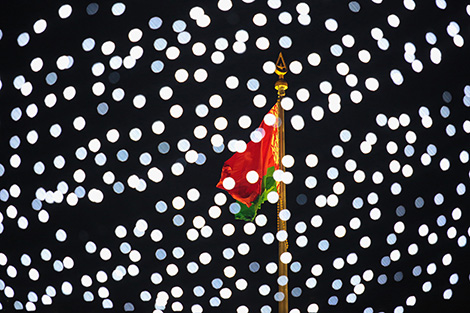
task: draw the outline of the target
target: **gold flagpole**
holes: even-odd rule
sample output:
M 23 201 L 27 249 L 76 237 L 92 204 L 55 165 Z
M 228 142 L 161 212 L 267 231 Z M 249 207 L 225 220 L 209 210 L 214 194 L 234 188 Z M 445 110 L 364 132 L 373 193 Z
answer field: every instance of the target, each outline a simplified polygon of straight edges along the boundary
M 278 108 L 280 123 L 278 134 L 279 138 L 279 163 L 280 170 L 284 171 L 285 169 L 281 162 L 285 154 L 285 143 L 284 110 L 281 105 L 281 100 L 285 95 L 285 91 L 288 87 L 288 83 L 284 80 L 284 76 L 288 71 L 281 52 L 276 63 L 276 68 L 275 72 L 279 77 L 278 81 L 275 84 L 275 88 L 278 92 Z M 288 269 L 287 265 L 281 261 L 281 255 L 285 252 L 287 252 L 288 246 L 287 238 L 285 241 L 279 241 L 279 256 L 278 260 L 279 268 L 278 276 L 280 277 L 285 276 L 287 282 L 283 285 L 279 284 L 279 290 L 284 296 L 283 300 L 279 302 L 279 313 L 288 313 L 288 295 L 289 293 L 287 280 L 288 276 Z M 287 225 L 286 221 L 281 220 L 279 215 L 282 210 L 286 209 L 286 187 L 284 183 L 280 181 L 279 188 L 279 199 L 277 207 L 277 231 L 287 231 Z

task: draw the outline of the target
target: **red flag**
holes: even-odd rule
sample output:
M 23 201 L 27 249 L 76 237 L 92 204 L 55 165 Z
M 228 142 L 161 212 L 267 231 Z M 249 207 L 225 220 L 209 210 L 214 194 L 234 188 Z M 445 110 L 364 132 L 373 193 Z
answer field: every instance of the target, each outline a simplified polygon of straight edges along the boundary
M 278 129 L 279 125 L 278 108 L 278 101 L 265 116 L 259 127 L 251 135 L 251 141 L 248 143 L 244 152 L 238 152 L 225 162 L 223 166 L 220 180 L 216 187 L 226 190 L 240 205 L 240 211 L 236 214 L 236 218 L 250 221 L 254 219 L 258 210 L 261 205 L 267 198 L 268 193 L 272 191 L 277 191 L 277 184 L 272 176 L 275 170 L 279 170 L 279 142 Z

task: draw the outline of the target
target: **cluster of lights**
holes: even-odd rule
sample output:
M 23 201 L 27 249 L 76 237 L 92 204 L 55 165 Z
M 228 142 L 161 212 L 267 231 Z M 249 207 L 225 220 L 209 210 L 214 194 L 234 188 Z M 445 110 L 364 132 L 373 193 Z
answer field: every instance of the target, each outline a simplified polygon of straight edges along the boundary
M 219 252 L 201 251 L 194 260 L 190 248 L 213 236 L 236 238 L 239 227 L 246 236 L 260 236 L 264 245 L 287 240 L 290 234 L 295 250 L 281 254 L 280 261 L 289 265 L 295 283 L 290 292 L 293 298 L 308 297 L 308 291 L 329 280 L 323 273 L 330 266 L 340 273 L 348 268 L 358 272 L 351 276 L 332 279 L 330 284 L 334 294 L 323 303 L 310 303 L 304 308 L 292 308 L 291 313 L 305 311 L 315 313 L 327 305 L 335 306 L 344 301 L 350 304 L 365 296 L 375 280 L 382 286 L 392 277 L 395 282 L 402 282 L 404 269 L 389 275 L 392 262 L 400 265 L 404 255 L 414 257 L 443 238 L 454 240 L 461 249 L 467 246 L 467 237 L 451 224 L 461 219 L 463 212 L 458 208 L 438 216 L 434 225 L 423 223 L 415 229 L 407 225 L 403 205 L 396 209 L 397 220 L 385 240 L 391 250 L 367 269 L 359 271 L 357 265 L 371 254 L 371 244 L 383 239 L 365 231 L 368 225 L 381 223 L 384 213 L 382 193 L 400 196 L 407 181 L 418 172 L 436 162 L 442 173 L 448 172 L 459 161 L 466 165 L 470 159 L 467 150 L 458 151 L 458 158 L 440 153 L 440 142 L 428 143 L 422 152 L 417 144 L 425 138 L 422 132 L 431 131 L 441 123 L 447 124 L 441 136 L 451 138 L 463 131 L 470 134 L 470 123 L 467 119 L 461 126 L 449 122 L 451 94 L 443 93 L 444 104 L 437 113 L 425 106 L 395 116 L 386 112 L 377 114 L 368 131 L 341 129 L 326 154 L 311 148 L 304 160 L 288 154 L 281 161 L 288 170 L 275 172 L 275 179 L 289 185 L 300 179 L 313 200 L 301 193 L 294 199 L 300 207 L 307 204 L 322 210 L 344 207 L 356 215 L 340 220 L 330 233 L 322 233 L 324 239 L 311 238 L 308 233 L 331 221 L 320 211 L 315 211 L 308 220 L 297 222 L 292 233 L 267 231 L 268 213 L 259 214 L 253 222 L 242 224 L 219 222 L 224 211 L 237 213 L 239 209 L 224 193 L 216 193 L 208 208 L 192 217 L 188 210 L 199 206 L 203 188 L 176 189 L 155 202 L 156 217 L 171 215 L 172 226 L 184 232 L 187 242 L 165 244 L 165 228 L 151 229 L 147 220 L 138 218 L 133 226 L 117 225 L 113 233 L 120 242 L 118 248 L 89 240 L 84 246 L 84 251 L 111 266 L 104 270 L 88 269 L 77 282 L 64 280 L 41 291 L 30 291 L 24 300 L 15 294 L 14 280 L 0 281 L 0 289 L 17 310 L 35 311 L 54 303 L 54 297 L 74 295 L 82 287 L 86 289 L 82 295 L 84 302 L 99 302 L 104 309 L 114 309 L 113 295 L 105 284 L 112 279 L 117 282 L 146 274 L 155 289 L 139 291 L 141 302 L 151 302 L 157 313 L 164 310 L 201 312 L 208 307 L 217 307 L 254 283 L 260 296 L 282 301 L 285 296 L 266 282 L 252 282 L 230 261 L 237 254 L 243 257 L 253 254 L 254 242 L 240 242 Z M 19 230 L 26 231 L 35 220 L 14 202 L 27 197 L 41 224 L 47 224 L 54 213 L 52 205 L 66 204 L 74 207 L 87 200 L 94 206 L 100 205 L 108 197 L 120 197 L 127 187 L 140 193 L 148 191 L 150 184 L 164 184 L 167 176 L 185 177 L 185 167 L 194 165 L 208 167 L 207 157 L 225 152 L 241 153 L 247 148 L 246 140 L 261 141 L 264 135 L 252 126 L 258 123 L 246 113 L 233 117 L 220 115 L 216 109 L 230 105 L 223 97 L 226 92 L 240 91 L 244 85 L 253 95 L 254 108 L 263 108 L 269 105 L 268 97 L 260 92 L 260 80 L 252 78 L 245 82 L 231 72 L 222 78 L 227 89 L 210 95 L 192 110 L 173 101 L 181 86 L 202 85 L 213 75 L 218 75 L 202 65 L 208 60 L 220 67 L 227 59 L 247 52 L 253 43 L 259 52 L 271 51 L 276 43 L 283 49 L 295 49 L 294 35 L 287 32 L 278 38 L 269 33 L 267 24 L 274 23 L 305 29 L 312 21 L 310 6 L 304 2 L 298 3 L 292 13 L 282 9 L 281 0 L 268 0 L 267 5 L 273 11 L 253 12 L 250 22 L 233 32 L 233 37 L 219 37 L 213 42 L 205 42 L 189 31 L 196 26 L 203 31 L 216 24 L 202 7 L 188 9 L 188 18 L 171 21 L 171 28 L 176 35 L 176 42 L 161 31 L 161 25 L 170 21 L 157 17 L 149 18 L 147 30 L 131 26 L 126 36 L 132 46 L 124 56 L 116 54 L 123 43 L 110 40 L 102 41 L 89 37 L 80 42 L 83 52 L 101 60 L 91 63 L 92 84 L 86 92 L 68 83 L 60 91 L 56 87 L 61 75 L 79 64 L 78 55 L 58 54 L 54 71 L 45 74 L 49 67 L 44 57 L 36 56 L 28 60 L 31 73 L 43 74 L 47 85 L 45 95 L 31 103 L 39 90 L 27 78 L 30 74 L 18 74 L 12 81 L 13 86 L 25 100 L 10 112 L 11 120 L 19 125 L 28 119 L 38 119 L 48 110 L 55 110 L 63 100 L 74 104 L 77 94 L 84 93 L 97 101 L 96 112 L 102 117 L 115 108 L 101 99 L 108 94 L 114 103 L 126 104 L 137 110 L 149 109 L 150 97 L 143 91 L 132 91 L 124 86 L 115 88 L 103 78 L 107 71 L 129 71 L 148 61 L 143 38 L 149 34 L 154 35 L 152 52 L 160 58 L 149 62 L 148 70 L 165 77 L 166 83 L 156 93 L 163 103 L 168 104 L 167 116 L 158 116 L 152 124 L 133 127 L 127 132 L 116 125 L 110 125 L 101 136 L 87 138 L 82 146 L 74 146 L 72 155 L 60 150 L 47 162 L 45 156 L 36 156 L 31 174 L 46 178 L 73 165 L 70 177 L 62 177 L 53 189 L 37 185 L 34 195 L 25 194 L 20 183 L 12 183 L 0 190 L 0 200 L 8 204 L 4 213 L 0 213 L 0 234 L 9 232 L 7 219 L 15 220 Z M 391 13 L 386 20 L 391 29 L 372 28 L 369 33 L 379 49 L 360 47 L 352 34 L 345 33 L 341 20 L 331 17 L 323 21 L 327 34 L 340 35 L 337 42 L 327 43 L 330 55 L 313 52 L 290 62 L 288 67 L 292 75 L 301 75 L 332 62 L 331 73 L 344 79 L 345 86 L 328 77 L 322 78 L 318 86 L 295 88 L 280 103 L 286 111 L 294 110 L 295 102 L 309 109 L 295 111 L 285 125 L 300 134 L 312 123 L 320 127 L 328 114 L 338 115 L 347 105 L 364 103 L 369 95 L 388 83 L 373 77 L 360 77 L 358 67 L 366 68 L 374 56 L 390 51 L 392 32 L 403 25 L 400 17 Z M 60 273 L 76 269 L 81 261 L 79 256 L 56 256 L 52 248 L 43 248 L 38 256 L 24 253 L 18 262 L 0 252 L 0 263 L 10 280 L 26 269 L 30 281 L 46 280 L 35 260 L 52 263 L 53 270 Z M 10 153 L 8 161 L 0 166 L 0 177 L 25 168 L 21 148 L 27 144 L 40 147 L 45 137 L 56 140 L 65 136 L 70 125 L 61 122 L 50 125 L 45 133 L 29 128 L 25 135 L 14 134 L 9 138 Z M 212 264 L 216 253 L 220 253 L 227 262 L 220 273 L 215 273 L 210 286 L 173 287 L 167 290 L 158 289 L 165 282 L 178 280 L 182 273 L 196 274 L 202 268 Z M 341 255 L 335 255 L 331 263 L 313 264 L 296 256 L 295 249 L 316 248 L 321 253 L 330 253 L 338 240 L 345 241 L 360 230 L 365 233 Z M 442 260 L 416 266 L 410 271 L 413 276 L 427 275 L 421 290 L 426 293 L 434 289 L 432 276 L 442 267 L 451 267 L 453 259 L 452 252 L 443 251 Z M 134 247 L 136 240 L 147 237 L 160 246 L 152 253 L 159 266 L 155 272 L 148 273 L 138 264 L 146 255 Z M 170 123 L 178 123 L 191 113 L 198 121 L 189 134 L 175 142 L 168 142 L 165 131 Z M 403 46 L 403 57 L 417 75 L 423 71 L 426 60 L 410 39 Z M 31 39 L 56 26 L 40 18 L 33 25 L 34 36 L 26 31 L 17 36 L 17 45 L 26 50 Z M 440 64 L 443 58 L 443 46 L 437 47 L 438 39 L 434 32 L 423 33 L 429 48 L 429 67 Z M 154 149 L 136 150 L 119 146 L 125 137 L 137 145 L 147 133 L 160 140 Z M 463 26 L 456 21 L 449 21 L 445 29 L 457 49 L 465 46 Z M 391 82 L 398 86 L 405 83 L 406 63 L 387 64 Z M 108 168 L 111 158 L 127 164 L 135 153 L 138 158 L 138 167 L 145 170 L 113 171 Z M 374 184 L 365 197 L 357 195 L 350 204 L 343 200 L 351 195 L 348 179 L 363 186 L 370 181 Z M 263 265 L 255 261 L 249 264 L 250 272 L 264 271 L 273 278 L 279 267 L 273 260 Z M 96 186 L 84 187 L 95 174 L 81 162 L 88 158 L 104 172 Z M 461 280 L 458 273 L 451 273 L 448 286 L 440 288 L 444 300 L 452 299 L 454 286 Z M 186 51 L 205 62 L 193 72 L 189 72 L 183 62 Z M 182 156 L 165 168 L 155 161 L 168 154 L 172 148 Z M 231 122 L 248 132 L 246 138 L 235 139 L 226 134 Z M 405 230 L 417 232 L 423 240 L 400 246 L 395 243 L 403 240 Z M 419 294 L 413 294 L 393 310 L 399 313 L 419 302 Z M 378 152 L 386 152 L 385 166 L 376 168 L 366 163 Z M 76 116 L 72 123 L 74 130 L 85 134 L 88 116 Z M 66 20 L 76 12 L 74 7 L 65 3 L 58 10 L 59 19 Z M 224 14 L 240 5 L 228 0 L 219 0 L 216 7 Z M 117 19 L 126 13 L 126 4 L 117 1 L 109 10 Z M 54 236 L 59 245 L 68 243 L 67 229 L 54 229 Z M 437 207 L 444 205 L 446 193 L 438 193 L 427 200 Z M 201 304 L 185 304 L 181 298 L 184 293 L 194 294 Z M 276 66 L 271 60 L 260 65 L 265 74 L 273 74 Z M 458 182 L 454 193 L 460 197 L 466 193 L 466 182 Z M 470 87 L 465 86 L 462 106 L 470 107 Z M 254 171 L 248 171 L 245 179 L 255 184 L 261 177 Z M 347 6 L 353 14 L 359 13 L 362 5 L 352 0 Z M 101 7 L 92 2 L 86 9 L 87 15 L 95 15 Z M 285 210 L 279 213 L 282 220 L 289 221 L 295 211 Z M 194 141 L 208 142 L 209 149 L 196 150 Z M 415 11 L 416 2 L 407 0 L 402 5 L 409 11 Z M 250 32 L 253 26 L 266 32 L 256 39 Z M 177 61 L 180 65 L 172 74 L 164 67 Z M 434 5 L 441 10 L 448 8 L 445 0 L 437 0 Z M 225 189 L 235 188 L 233 178 L 223 181 Z M 276 203 L 280 196 L 274 192 L 268 195 L 269 203 Z M 423 207 L 425 199 L 418 197 L 413 204 L 418 209 Z M 125 302 L 124 311 L 135 311 L 134 303 Z M 247 304 L 240 304 L 236 312 L 249 312 Z M 283 276 L 277 279 L 277 285 L 285 285 L 289 280 Z M 263 305 L 260 312 L 272 312 L 271 305 Z M 318 92 L 328 97 L 322 102 L 315 99 Z M 272 116 L 267 115 L 264 122 L 273 125 Z M 353 60 L 346 58 L 352 51 L 358 51 Z M 108 150 L 109 145 L 117 147 L 115 155 Z M 303 173 L 295 173 L 298 166 L 306 168 Z M 367 307 L 362 312 L 373 313 L 375 308 Z M 295 280 L 302 274 L 303 287 Z M 253 0 L 244 0 L 244 5 L 250 5 Z M 380 134 L 391 131 L 387 137 Z M 374 5 L 383 0 L 373 0 Z

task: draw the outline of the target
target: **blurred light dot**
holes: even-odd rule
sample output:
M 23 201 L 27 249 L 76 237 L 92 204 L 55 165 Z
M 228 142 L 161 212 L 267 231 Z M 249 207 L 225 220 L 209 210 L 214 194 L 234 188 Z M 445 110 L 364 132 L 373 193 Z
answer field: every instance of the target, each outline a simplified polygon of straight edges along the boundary
M 325 21 L 325 25 L 326 29 L 332 32 L 336 31 L 338 28 L 338 24 L 336 20 L 331 18 Z
M 366 63 L 368 63 L 369 62 L 371 58 L 371 54 L 366 50 L 361 50 L 360 52 L 359 50 L 358 56 L 361 62 Z
M 125 11 L 126 10 L 126 6 L 122 3 L 118 2 L 113 5 L 111 9 L 113 15 L 118 16 L 122 15 Z

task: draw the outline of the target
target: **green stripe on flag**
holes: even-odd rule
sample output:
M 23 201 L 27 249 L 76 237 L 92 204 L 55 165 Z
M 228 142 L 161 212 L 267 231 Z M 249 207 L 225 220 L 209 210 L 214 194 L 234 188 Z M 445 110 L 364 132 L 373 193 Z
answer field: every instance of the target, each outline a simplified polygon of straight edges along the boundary
M 257 214 L 257 212 L 263 202 L 264 203 L 267 199 L 267 195 L 272 191 L 277 191 L 276 185 L 276 181 L 274 180 L 273 175 L 275 168 L 273 167 L 269 167 L 266 174 L 263 178 L 261 188 L 261 193 L 252 204 L 250 207 L 238 201 L 237 202 L 241 208 L 239 213 L 235 214 L 235 218 L 239 220 L 253 221 Z

